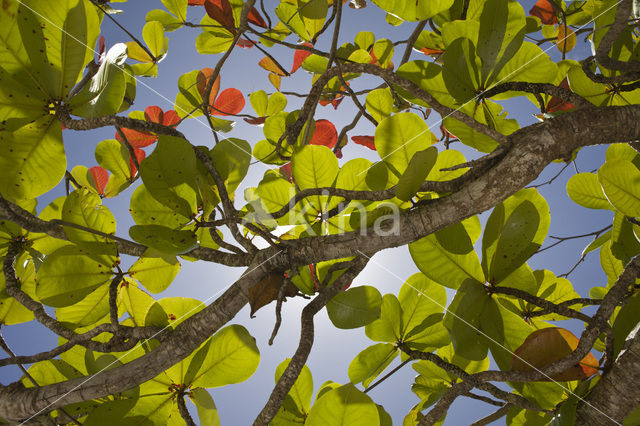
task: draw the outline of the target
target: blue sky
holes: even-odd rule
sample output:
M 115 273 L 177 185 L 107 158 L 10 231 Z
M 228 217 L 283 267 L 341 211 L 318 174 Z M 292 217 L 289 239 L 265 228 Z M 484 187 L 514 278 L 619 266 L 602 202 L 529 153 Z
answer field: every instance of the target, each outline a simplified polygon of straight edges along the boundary
M 299 313 L 307 301 L 297 298 L 286 303 L 283 310 L 284 322 L 273 347 L 267 345 L 274 321 L 274 305 L 261 309 L 252 320 L 246 307 L 233 321 L 245 326 L 256 339 L 261 352 L 261 362 L 258 371 L 247 382 L 211 390 L 223 424 L 249 424 L 266 401 L 273 385 L 275 367 L 295 351 L 299 334 Z M 184 28 L 168 34 L 170 39 L 168 56 L 160 63 L 158 78 L 143 78 L 139 80 L 134 109 L 141 110 L 150 105 L 157 105 L 166 110 L 173 107 L 179 76 L 191 70 L 214 66 L 220 55 L 198 55 L 193 43 L 200 30 Z M 316 318 L 316 340 L 308 364 L 313 375 L 315 390 L 326 380 L 348 383 L 347 369 L 354 356 L 371 343 L 362 329 L 346 331 L 334 328 L 323 310 Z M 564 190 L 566 181 L 575 171 L 571 165 L 554 184 L 538 188 L 550 205 L 552 221 L 549 235 L 565 236 L 590 232 L 610 223 L 612 213 L 583 209 L 569 200 Z M 242 269 L 210 264 L 182 261 L 182 269 L 175 282 L 161 296 L 185 296 L 205 300 L 228 286 L 240 275 Z M 355 281 L 353 285 L 373 285 L 383 293 L 397 293 L 403 282 L 417 270 L 405 247 L 383 251 L 376 255 Z M 257 90 L 273 91 L 265 73 L 256 63 L 264 56 L 256 49 L 236 49 L 222 71 L 222 88 L 236 87 L 247 97 L 244 113 L 254 114 L 248 102 L 248 94 Z M 356 11 L 345 7 L 340 41 L 352 41 L 359 30 L 373 31 L 378 39 L 405 40 L 416 24 L 406 23 L 399 27 L 392 27 L 385 22 L 383 13 L 371 4 L 365 9 Z M 395 424 L 401 424 L 404 416 L 419 399 L 409 390 L 416 372 L 406 366 L 390 379 L 369 394 L 375 402 L 383 405 L 392 416 Z M 77 163 L 91 167 L 96 164 L 93 154 L 97 142 L 114 136 L 115 130 L 110 128 L 87 132 L 64 132 L 69 171 Z M 30 354 L 56 345 L 56 338 L 33 323 L 3 328 L 3 335 L 17 354 Z M 533 257 L 529 264 L 535 269 L 547 268 L 560 275 L 570 269 L 589 239 L 581 239 L 567 242 Z M 569 278 L 582 296 L 588 296 L 588 288 L 607 283 L 595 253 L 591 255 Z M 449 411 L 446 425 L 467 424 L 493 411 L 494 407 L 466 398 L 459 398 Z M 115 18 L 134 34 L 140 35 L 147 7 L 163 8 L 159 0 L 113 4 L 126 12 Z M 117 200 L 104 200 L 117 218 L 119 235 L 127 237 L 129 228 L 133 223 L 128 212 L 128 204 L 133 188 L 128 188 Z M 338 130 L 352 119 L 354 106 L 347 98 L 336 111 L 331 107 L 318 107 L 316 119 L 324 118 L 333 122 Z M 213 139 L 206 123 L 190 118 L 179 128 L 195 144 L 213 146 Z M 604 147 L 593 147 L 581 151 L 576 162 L 580 171 L 593 171 L 604 160 Z M 527 100 L 509 101 L 511 119 L 516 117 L 522 126 L 537 121 L 532 115 L 536 111 Z M 301 70 L 292 77 L 283 79 L 282 90 L 305 92 L 310 87 L 311 75 Z M 229 135 L 247 140 L 253 145 L 263 137 L 261 128 L 238 121 L 237 126 Z M 258 163 L 250 169 L 243 185 L 237 192 L 237 206 L 241 205 L 243 188 L 257 185 L 266 167 Z M 108 47 L 118 42 L 129 41 L 126 35 L 106 20 L 102 28 Z M 346 160 L 360 156 L 377 159 L 377 154 L 351 142 L 343 151 Z M 287 69 L 292 63 L 292 51 L 274 47 L 272 51 Z M 16 367 L 0 368 L 0 380 L 5 384 L 20 377 Z M 364 119 L 350 135 L 373 134 L 373 126 Z M 542 183 L 559 171 L 563 164 L 551 164 L 538 180 Z M 189 21 L 198 22 L 203 13 L 202 8 L 189 8 Z M 299 98 L 289 97 L 288 112 L 302 105 Z M 371 87 L 380 83 L 367 78 L 363 84 L 357 83 L 354 87 Z M 588 56 L 586 46 L 575 50 L 576 59 Z M 471 157 L 471 151 L 458 143 L 451 146 Z M 330 31 L 317 46 L 325 50 L 329 43 Z M 48 195 L 39 201 L 42 208 L 55 196 Z M 404 48 L 400 45 L 393 61 L 397 63 Z M 65 194 L 61 184 L 54 192 L 56 197 Z M 424 55 L 414 52 L 411 59 L 425 59 Z M 532 1 L 522 4 L 526 12 L 531 8 Z M 554 60 L 558 54 L 553 47 Z

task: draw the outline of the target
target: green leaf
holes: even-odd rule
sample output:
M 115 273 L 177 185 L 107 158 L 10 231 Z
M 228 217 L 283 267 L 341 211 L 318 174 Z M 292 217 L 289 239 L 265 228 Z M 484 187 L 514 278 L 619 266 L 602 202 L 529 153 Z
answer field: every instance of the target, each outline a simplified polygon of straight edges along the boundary
M 158 293 L 164 291 L 171 283 L 179 271 L 181 266 L 175 256 L 170 256 L 155 252 L 152 250 L 147 250 L 143 256 L 141 257 L 130 267 L 128 272 L 130 276 L 140 282 L 145 288 L 154 293 Z
M 625 215 L 633 217 L 640 216 L 640 171 L 633 163 L 627 160 L 619 159 L 618 160 L 608 161 L 597 171 L 598 179 L 607 197 L 612 204 Z
M 389 88 L 379 89 L 375 89 L 368 94 L 366 98 L 365 105 L 367 112 L 379 123 L 386 118 L 390 116 L 393 111 L 394 100 Z
M 584 207 L 594 209 L 601 209 L 610 210 L 612 207 L 604 192 L 596 174 L 592 173 L 580 173 L 572 176 L 567 183 L 567 194 L 574 202 Z
M 519 267 L 541 246 L 548 231 L 550 222 L 549 208 L 545 200 L 535 188 L 521 190 L 496 207 L 495 207 L 487 222 L 482 244 L 483 250 L 482 266 L 488 281 L 493 284 L 497 284 Z
M 402 336 L 402 309 L 398 300 L 393 294 L 385 294 L 382 299 L 380 318 L 370 323 L 365 326 L 365 334 L 372 340 L 382 342 L 389 342 L 394 343 L 400 340 Z
M 367 50 L 375 43 L 375 36 L 373 32 L 367 31 L 361 31 L 355 36 L 354 43 L 361 49 Z
M 438 153 L 436 147 L 430 147 L 425 150 L 417 152 L 411 159 L 405 171 L 400 178 L 396 188 L 396 197 L 403 201 L 409 201 L 418 191 L 435 164 Z
M 410 244 L 409 249 L 411 256 L 418 268 L 428 277 L 439 284 L 456 290 L 468 278 L 480 283 L 484 283 L 485 279 L 479 259 L 474 249 L 470 231 L 477 226 L 478 218 L 474 217 L 457 224 L 452 225 Z
M 326 306 L 329 317 L 332 322 L 337 328 L 346 329 L 358 328 L 366 325 L 379 318 L 381 313 L 382 298 L 379 292 L 375 287 L 369 286 L 359 286 L 347 290 L 336 295 Z
M 375 134 L 375 143 L 376 149 L 381 158 L 391 169 L 399 177 L 406 169 L 410 161 L 416 152 L 425 150 L 433 144 L 434 137 L 424 120 L 415 114 L 411 113 L 399 113 L 385 119 L 377 126 Z
M 233 35 L 227 30 L 220 28 L 205 30 L 196 37 L 196 49 L 201 54 L 218 54 L 227 51 L 233 42 Z
M 373 0 L 373 3 L 392 15 L 407 21 L 419 21 L 428 19 L 450 8 L 454 4 L 453 0 L 436 0 L 427 2 L 410 0 Z
M 198 387 L 191 390 L 189 396 L 197 408 L 198 417 L 201 425 L 214 426 L 219 426 L 220 422 L 217 408 L 212 397 L 207 390 Z
M 51 359 L 33 364 L 28 370 L 29 376 L 33 378 L 37 384 L 36 385 L 26 376 L 22 378 L 21 382 L 25 387 L 30 388 L 36 386 L 43 386 L 66 381 L 70 379 L 76 379 L 82 377 L 82 374 L 76 369 L 64 361 L 57 359 Z
M 116 223 L 113 215 L 106 206 L 102 205 L 100 197 L 84 188 L 81 188 L 68 195 L 64 203 L 61 216 L 62 220 L 79 225 L 83 227 L 107 234 L 114 235 L 116 231 Z M 78 243 L 102 243 L 113 242 L 110 239 L 90 232 L 67 226 L 65 226 L 64 231 L 69 240 Z
M 255 371 L 259 365 L 260 355 L 255 340 L 244 327 L 237 325 L 230 325 L 220 330 L 200 349 L 194 355 L 184 376 L 184 383 L 196 386 L 210 388 L 246 381 Z
M 130 208 L 130 212 L 136 224 L 143 225 L 148 225 L 155 224 L 165 226 L 172 229 L 182 227 L 192 219 L 177 214 L 173 211 L 157 200 L 151 195 L 144 184 L 136 188 L 131 197 Z
M 463 282 L 458 290 L 445 315 L 443 321 L 445 327 L 449 330 L 455 353 L 470 360 L 481 360 L 486 357 L 488 349 L 486 338 L 479 333 L 481 317 L 487 303 L 492 302 L 481 284 L 468 279 Z
M 338 174 L 339 169 L 338 160 L 332 151 L 328 147 L 320 145 L 306 145 L 301 150 L 294 154 L 292 161 L 292 170 L 293 176 L 298 187 L 302 190 L 310 188 L 320 188 L 332 186 Z M 327 196 L 318 195 L 306 198 L 317 211 L 325 211 Z
M 112 276 L 113 259 L 108 256 L 94 256 L 86 249 L 71 247 L 63 247 L 46 257 L 39 271 L 36 292 L 38 299 L 49 306 L 60 307 L 72 305 L 78 302 L 98 287 L 110 281 Z
M 622 272 L 624 268 L 624 262 L 615 257 L 611 249 L 611 240 L 602 245 L 600 252 L 600 258 L 601 266 L 607 276 L 608 280 L 608 287 L 614 284 Z
M 187 9 L 188 0 L 162 0 L 162 2 L 169 12 L 170 12 L 182 21 L 186 21 Z
M 477 90 L 481 85 L 481 78 L 480 74 L 481 62 L 480 58 L 476 54 L 475 47 L 472 41 L 467 38 L 460 38 L 455 40 L 447 47 L 443 56 L 444 65 L 442 69 L 442 76 L 447 89 L 459 104 L 464 104 L 475 98 L 477 94 Z
M 359 353 L 351 362 L 348 369 L 348 375 L 351 383 L 356 384 L 362 382 L 364 387 L 367 388 L 375 378 L 379 376 L 398 355 L 398 350 L 393 344 L 387 343 L 379 343 L 368 347 Z
M 226 184 L 228 193 L 234 192 L 247 173 L 251 159 L 251 147 L 247 141 L 235 138 L 223 139 L 215 145 L 209 154 L 216 169 Z
M 0 132 L 0 183 L 0 193 L 11 200 L 35 198 L 47 192 L 57 185 L 64 175 L 66 168 L 66 159 L 60 125 L 50 114 L 13 132 Z
M 192 230 L 175 230 L 159 225 L 134 225 L 129 230 L 129 234 L 135 241 L 157 250 L 168 255 L 184 254 L 195 248 L 198 244 L 196 236 Z
M 109 285 L 102 285 L 73 305 L 61 307 L 56 309 L 56 318 L 60 321 L 71 323 L 78 326 L 86 326 L 94 324 L 109 314 Z
M 170 136 L 160 136 L 154 152 L 140 163 L 140 175 L 149 193 L 157 200 L 185 218 L 192 219 L 197 209 L 195 182 L 196 159 L 191 144 L 184 139 Z
M 155 301 L 152 297 L 138 287 L 137 283 L 125 276 L 118 293 L 118 304 L 128 313 L 130 318 L 134 325 L 139 326 L 144 326 L 147 313 Z
M 377 408 L 369 396 L 358 390 L 353 384 L 347 384 L 327 392 L 320 398 L 316 402 L 312 408 L 306 420 L 305 424 L 309 426 L 332 426 L 340 424 L 354 426 L 379 426 L 379 417 Z
M 398 299 L 402 309 L 403 338 L 407 338 L 415 329 L 419 327 L 433 314 L 441 314 L 446 306 L 447 300 L 447 295 L 445 289 L 421 273 L 416 273 L 410 277 L 402 286 L 398 295 Z
M 31 72 L 39 80 L 38 85 L 42 86 L 51 99 L 64 99 L 77 82 L 84 67 L 93 57 L 93 50 L 88 46 L 95 46 L 100 29 L 99 20 L 96 8 L 91 5 L 79 0 L 64 0 L 54 3 L 33 0 L 23 2 L 19 12 L 23 16 L 32 15 L 32 19 L 21 19 L 19 23 L 23 42 L 31 60 Z
M 107 139 L 98 143 L 95 150 L 95 157 L 98 164 L 116 176 L 123 180 L 127 180 L 131 178 L 131 172 L 129 162 L 130 156 L 126 146 L 115 139 Z
M 313 392 L 313 381 L 310 369 L 305 365 L 304 365 L 294 384 L 289 391 L 283 405 L 286 410 L 296 412 L 294 413 L 304 417 L 309 413 L 311 405 L 311 399 Z M 278 382 L 292 359 L 287 358 L 277 366 L 275 373 L 275 382 Z
M 172 32 L 181 27 L 182 27 L 184 20 L 181 20 L 175 16 L 163 10 L 157 9 L 152 9 L 146 14 L 145 19 L 146 22 L 156 21 L 160 22 L 163 26 L 164 31 L 168 32 Z
M 483 82 L 489 80 L 494 70 L 500 70 L 504 64 L 510 60 L 522 44 L 526 22 L 524 12 L 521 5 L 505 0 L 488 0 L 483 6 L 480 21 L 477 43 L 477 52 L 482 61 L 481 75 Z

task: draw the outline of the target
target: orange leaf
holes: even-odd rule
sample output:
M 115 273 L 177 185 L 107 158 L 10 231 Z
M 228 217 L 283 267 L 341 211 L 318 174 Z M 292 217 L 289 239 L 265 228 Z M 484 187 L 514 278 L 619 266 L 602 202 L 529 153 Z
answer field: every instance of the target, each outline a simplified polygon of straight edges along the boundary
M 529 12 L 530 15 L 540 18 L 541 22 L 546 25 L 552 25 L 557 23 L 557 17 L 554 8 L 549 0 L 538 0 L 531 10 Z
M 188 6 L 195 6 L 204 5 L 205 1 L 206 0 L 188 0 Z
M 211 111 L 211 115 L 232 115 L 237 114 L 245 107 L 245 100 L 242 94 L 238 89 L 233 88 L 229 88 L 222 91 L 216 99 Z
M 274 87 L 280 92 L 281 76 L 273 73 L 269 73 L 269 77 L 268 75 L 269 80 Z
M 322 119 L 315 121 L 315 130 L 313 134 L 312 138 L 309 143 L 311 145 L 321 145 L 326 146 L 329 148 L 333 148 L 336 144 L 338 135 L 335 126 L 329 120 Z
M 534 331 L 526 338 L 524 342 L 514 353 L 512 360 L 511 369 L 519 371 L 530 371 L 534 369 L 540 369 L 567 356 L 577 348 L 579 339 L 568 330 L 556 327 L 552 327 Z M 565 381 L 582 380 L 598 373 L 597 369 L 599 364 L 593 354 L 588 353 L 578 364 L 570 367 L 566 370 L 542 381 Z
M 362 145 L 370 149 L 375 151 L 376 149 L 374 141 L 374 136 L 354 136 L 351 138 L 353 142 L 357 144 Z
M 208 16 L 219 23 L 235 35 L 236 31 L 232 8 L 228 0 L 205 0 L 204 6 Z
M 204 101 L 204 96 L 207 83 L 213 75 L 214 70 L 208 67 L 202 69 L 197 76 L 197 88 L 200 95 Z M 208 103 L 210 105 L 212 105 L 218 93 L 220 86 L 220 76 L 219 74 L 213 84 Z
M 148 133 L 126 128 L 121 128 L 122 132 L 125 136 L 128 142 L 135 148 L 140 148 L 148 146 L 152 144 L 157 141 L 158 137 L 154 134 Z M 116 133 L 116 139 L 121 142 L 124 143 L 124 142 L 119 133 Z
M 306 58 L 313 54 L 309 51 L 299 49 L 295 51 L 294 56 L 292 68 L 290 72 L 292 74 L 296 72 L 300 67 Z M 313 46 L 309 43 L 304 43 L 302 44 L 309 47 Z
M 444 53 L 444 50 L 427 48 L 426 47 L 421 49 L 422 50 L 420 51 L 426 55 L 438 55 Z
M 89 171 L 94 181 L 95 187 L 99 195 L 104 195 L 104 189 L 108 181 L 109 176 L 107 170 L 99 166 L 90 167 Z
M 270 57 L 265 57 L 259 61 L 258 65 L 264 69 L 279 76 L 288 76 L 289 74 L 283 69 L 275 63 Z

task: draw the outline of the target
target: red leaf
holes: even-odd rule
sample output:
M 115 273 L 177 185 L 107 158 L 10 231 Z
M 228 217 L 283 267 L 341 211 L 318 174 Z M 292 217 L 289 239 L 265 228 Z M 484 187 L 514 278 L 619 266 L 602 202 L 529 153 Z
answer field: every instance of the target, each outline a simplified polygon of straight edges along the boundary
M 567 102 L 555 96 L 551 98 L 546 107 L 546 111 L 549 113 L 560 111 L 564 111 L 569 110 L 576 107 L 575 105 L 569 102 Z M 566 76 L 559 85 L 559 87 L 570 90 L 569 84 Z
M 208 16 L 219 23 L 233 34 L 235 35 L 236 32 L 235 27 L 235 23 L 231 6 L 228 0 L 205 0 L 204 6 Z
M 204 5 L 205 1 L 206 0 L 188 0 L 188 6 L 195 6 Z
M 163 118 L 164 114 L 162 109 L 160 107 L 156 106 L 150 106 L 145 109 L 144 113 L 145 119 L 146 121 L 161 124 L 163 123 Z
M 335 154 L 338 159 L 342 159 L 343 157 L 342 149 L 340 148 L 335 151 Z
M 215 101 L 211 113 L 213 115 L 232 115 L 237 114 L 245 107 L 245 100 L 242 94 L 238 89 L 233 88 L 229 88 L 222 91 Z
M 259 61 L 258 65 L 264 69 L 279 76 L 288 76 L 289 74 L 284 70 L 277 65 L 272 59 L 268 57 L 264 57 L 263 59 Z
M 262 17 L 257 10 L 256 10 L 254 6 L 249 12 L 248 17 L 248 22 L 250 22 L 254 24 L 263 28 L 268 29 L 268 26 Z
M 290 182 L 294 181 L 292 173 L 291 164 L 291 162 L 289 162 L 279 168 L 280 173 L 282 177 L 283 177 Z
M 315 121 L 316 127 L 312 138 L 309 144 L 312 145 L 322 145 L 326 146 L 330 149 L 334 147 L 337 142 L 338 135 L 335 126 L 330 121 L 323 119 Z
M 104 195 L 104 189 L 108 181 L 109 176 L 107 170 L 99 166 L 96 166 L 89 169 L 89 171 L 92 176 L 94 180 L 95 186 L 99 195 Z
M 362 145 L 370 149 L 375 151 L 376 149 L 374 141 L 374 136 L 354 136 L 351 138 L 353 142 L 357 144 Z
M 248 118 L 244 118 L 244 121 L 248 123 L 253 125 L 257 125 L 264 124 L 266 120 L 267 116 L 263 116 L 265 117 Z
M 121 129 L 125 136 L 128 142 L 135 148 L 140 148 L 148 146 L 152 144 L 157 141 L 158 137 L 150 133 L 142 132 L 136 130 L 125 128 Z M 116 139 L 121 142 L 124 143 L 124 142 L 119 133 L 116 133 Z
M 202 69 L 197 76 L 197 88 L 200 96 L 204 98 L 206 86 L 213 74 L 214 70 L 208 67 Z M 213 105 L 215 99 L 218 93 L 220 85 L 220 76 L 219 74 L 214 82 L 211 90 L 208 104 Z
M 143 150 L 136 148 L 134 148 L 134 152 L 137 160 L 139 165 L 144 158 L 145 158 L 146 154 Z M 130 159 L 130 165 L 131 177 L 135 176 L 137 172 L 137 169 L 131 157 Z
M 557 23 L 557 17 L 554 8 L 549 0 L 538 0 L 531 10 L 529 12 L 530 15 L 540 18 L 542 23 L 548 25 L 552 25 Z
M 299 50 L 299 49 L 295 51 L 294 56 L 292 68 L 290 72 L 292 74 L 298 70 L 306 58 L 313 54 L 309 51 L 305 50 Z M 309 43 L 304 43 L 302 44 L 309 47 L 313 46 Z
M 180 117 L 178 115 L 175 110 L 169 110 L 164 113 L 163 121 L 162 124 L 166 126 L 169 126 L 174 127 L 180 121 Z

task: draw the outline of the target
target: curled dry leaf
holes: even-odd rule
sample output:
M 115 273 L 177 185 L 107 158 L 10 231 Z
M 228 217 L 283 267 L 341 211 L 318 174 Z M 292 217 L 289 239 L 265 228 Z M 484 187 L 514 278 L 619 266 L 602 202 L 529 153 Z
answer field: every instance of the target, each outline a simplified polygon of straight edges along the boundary
M 253 318 L 256 311 L 277 299 L 279 291 L 284 282 L 285 277 L 282 272 L 272 272 L 260 282 L 249 288 L 249 302 L 251 310 L 249 315 Z M 285 293 L 285 297 L 294 297 L 297 293 L 297 288 L 289 280 L 287 286 Z

